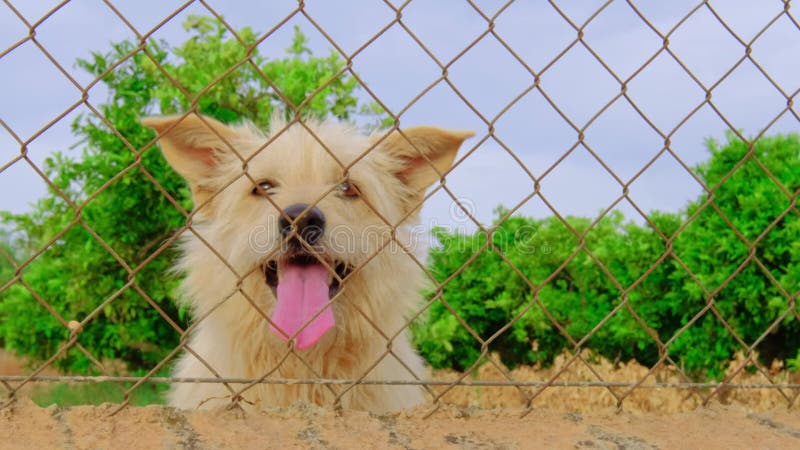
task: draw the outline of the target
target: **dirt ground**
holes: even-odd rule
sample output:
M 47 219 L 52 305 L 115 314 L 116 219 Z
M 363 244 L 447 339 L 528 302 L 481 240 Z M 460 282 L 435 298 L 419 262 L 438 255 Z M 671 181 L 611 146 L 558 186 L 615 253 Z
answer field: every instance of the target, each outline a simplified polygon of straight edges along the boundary
M 538 409 L 523 417 L 508 410 L 466 410 L 453 407 L 443 407 L 426 419 L 421 411 L 379 416 L 363 412 L 348 411 L 338 414 L 326 409 L 304 406 L 244 416 L 235 413 L 179 412 L 171 408 L 158 406 L 127 408 L 112 416 L 115 405 L 39 408 L 25 399 L 0 411 L 0 448 L 137 449 L 217 449 L 230 448 L 253 449 L 348 449 L 352 448 L 401 449 L 515 449 L 548 448 L 605 449 L 661 449 L 684 448 L 723 449 L 787 449 L 800 447 L 800 414 L 796 411 L 778 410 L 761 413 L 749 413 L 743 408 L 714 406 L 687 413 L 670 414 L 599 411 L 591 413 L 575 413 Z
M 625 389 L 615 388 L 613 392 L 624 399 L 622 412 L 616 412 L 616 398 L 607 388 L 549 388 L 534 399 L 532 411 L 521 418 L 522 405 L 536 389 L 456 387 L 443 398 L 448 402 L 428 417 L 431 405 L 396 414 L 378 415 L 355 411 L 340 412 L 302 404 L 260 413 L 184 411 L 162 406 L 128 407 L 113 415 L 118 405 L 39 408 L 22 394 L 14 403 L 0 410 L 0 449 L 34 448 L 103 449 L 173 448 L 192 449 L 240 448 L 247 449 L 527 449 L 531 448 L 638 449 L 699 448 L 708 449 L 779 449 L 800 448 L 800 391 L 767 389 L 742 389 L 726 391 L 714 396 L 706 407 L 701 405 L 710 390 L 638 389 L 625 396 Z M 635 365 L 616 366 L 604 361 L 593 362 L 591 369 L 607 381 L 629 381 L 643 378 L 648 369 Z M 525 367 L 509 371 L 514 380 L 545 380 L 567 361 L 562 359 L 549 369 Z M 589 368 L 581 363 L 572 366 L 559 377 L 559 381 L 597 380 Z M 491 365 L 485 365 L 472 379 L 501 380 L 505 377 Z M 677 373 L 664 368 L 646 381 L 682 381 Z M 2 375 L 24 370 L 6 355 L 0 366 Z M 734 381 L 742 383 L 765 383 L 765 375 L 744 373 Z M 771 376 L 775 381 L 797 383 L 797 375 L 779 371 Z M 437 379 L 453 379 L 455 373 L 437 372 Z

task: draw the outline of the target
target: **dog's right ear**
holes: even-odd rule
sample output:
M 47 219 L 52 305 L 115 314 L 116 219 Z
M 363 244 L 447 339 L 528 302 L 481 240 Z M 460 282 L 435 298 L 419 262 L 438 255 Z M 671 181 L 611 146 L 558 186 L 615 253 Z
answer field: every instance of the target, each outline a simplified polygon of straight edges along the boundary
M 161 117 L 148 117 L 141 120 L 142 124 L 156 131 L 165 157 L 170 164 L 189 184 L 191 188 L 195 204 L 202 203 L 210 193 L 209 188 L 204 181 L 210 178 L 221 161 L 231 150 L 231 143 L 236 136 L 236 131 L 214 119 L 193 114 Z

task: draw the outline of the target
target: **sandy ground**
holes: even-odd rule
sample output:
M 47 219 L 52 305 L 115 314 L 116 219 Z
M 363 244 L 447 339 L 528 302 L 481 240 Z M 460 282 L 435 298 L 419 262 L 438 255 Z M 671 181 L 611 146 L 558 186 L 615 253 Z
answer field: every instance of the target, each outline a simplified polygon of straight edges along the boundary
M 362 448 L 393 449 L 526 449 L 530 448 L 637 449 L 701 448 L 706 449 L 779 449 L 800 448 L 800 391 L 767 389 L 737 389 L 714 394 L 707 406 L 702 405 L 710 390 L 638 389 L 628 394 L 623 388 L 549 388 L 534 398 L 532 411 L 522 417 L 522 405 L 537 392 L 535 388 L 457 387 L 443 397 L 447 403 L 431 413 L 431 405 L 396 414 L 378 415 L 355 411 L 339 412 L 302 404 L 261 413 L 180 411 L 164 406 L 128 407 L 114 414 L 118 405 L 40 408 L 22 395 L 10 405 L 0 410 L 0 449 L 34 448 L 103 449 L 173 448 L 190 449 L 242 448 L 247 449 L 337 449 Z M 568 366 L 558 380 L 597 380 L 592 370 L 607 381 L 632 381 L 644 377 L 648 369 L 634 364 L 617 366 L 605 361 L 595 361 L 590 368 L 581 363 Z M 545 380 L 566 364 L 566 357 L 547 369 L 524 367 L 508 372 L 514 380 Z M 504 374 L 488 363 L 472 379 L 505 380 Z M 14 359 L 0 353 L 0 374 L 24 372 Z M 647 381 L 683 381 L 677 372 L 665 369 L 653 374 Z M 766 381 L 765 375 L 744 373 L 734 381 L 742 383 L 760 383 Z M 796 373 L 778 372 L 770 377 L 779 382 L 798 382 Z M 437 372 L 437 379 L 454 379 L 455 373 Z M 624 398 L 622 412 L 616 412 L 617 398 Z
M 518 413 L 494 410 L 470 411 L 453 407 L 443 407 L 426 419 L 421 411 L 379 416 L 362 412 L 346 411 L 340 414 L 324 409 L 299 405 L 289 409 L 246 416 L 232 412 L 179 412 L 166 407 L 127 408 L 115 415 L 110 415 L 116 406 L 59 408 L 54 406 L 42 409 L 24 400 L 0 411 L 0 448 L 135 449 L 214 449 L 231 448 L 254 449 L 340 449 L 359 448 L 394 449 L 527 449 L 531 448 L 640 449 L 700 448 L 707 449 L 787 449 L 800 447 L 800 413 L 785 410 L 751 414 L 737 407 L 711 407 L 690 412 L 666 415 L 603 411 L 591 413 L 569 413 L 547 410 L 535 410 L 521 419 Z

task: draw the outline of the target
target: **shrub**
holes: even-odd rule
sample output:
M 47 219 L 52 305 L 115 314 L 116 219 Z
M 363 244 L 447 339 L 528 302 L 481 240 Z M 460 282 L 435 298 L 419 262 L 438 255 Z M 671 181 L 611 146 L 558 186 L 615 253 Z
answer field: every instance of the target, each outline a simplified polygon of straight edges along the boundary
M 800 213 L 792 204 L 800 186 L 800 138 L 796 135 L 761 138 L 752 147 L 731 135 L 725 145 L 709 140 L 710 160 L 696 169 L 703 182 L 712 189 L 713 195 L 704 194 L 678 214 L 652 213 L 646 226 L 626 222 L 620 213 L 612 213 L 591 226 L 591 219 L 571 217 L 538 219 L 515 217 L 500 221 L 505 211 L 499 210 L 490 237 L 479 231 L 469 236 L 440 229 L 434 232 L 440 244 L 430 252 L 430 269 L 440 283 L 457 273 L 441 290 L 430 294 L 441 296 L 414 327 L 416 344 L 433 366 L 464 369 L 473 365 L 481 354 L 481 345 L 449 310 L 448 306 L 485 341 L 514 319 L 513 324 L 490 343 L 487 350 L 497 352 L 506 365 L 540 363 L 547 366 L 563 349 L 574 349 L 577 342 L 606 358 L 652 365 L 662 358 L 655 337 L 667 343 L 669 358 L 696 376 L 719 378 L 734 353 L 758 342 L 756 348 L 765 364 L 777 358 L 791 362 L 800 349 L 800 330 L 797 307 L 789 299 L 800 287 L 798 280 L 800 257 Z M 616 308 L 620 309 L 601 326 L 595 329 Z M 473 256 L 475 260 L 460 272 L 460 268 Z M 750 245 L 756 258 L 748 259 Z M 667 252 L 669 240 L 673 251 Z

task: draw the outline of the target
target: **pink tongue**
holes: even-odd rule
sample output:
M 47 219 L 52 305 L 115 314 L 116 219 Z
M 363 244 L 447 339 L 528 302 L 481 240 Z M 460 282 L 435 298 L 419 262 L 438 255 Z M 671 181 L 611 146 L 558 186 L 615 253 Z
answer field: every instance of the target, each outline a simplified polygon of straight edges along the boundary
M 328 271 L 324 266 L 317 264 L 303 266 L 287 264 L 281 268 L 281 278 L 277 287 L 277 303 L 272 316 L 272 321 L 281 331 L 272 326 L 271 330 L 284 340 L 288 340 L 286 336 L 296 335 L 296 348 L 305 349 L 313 345 L 331 328 L 335 326 L 334 316 L 329 306 L 301 330 L 302 326 L 306 323 L 329 302 Z

